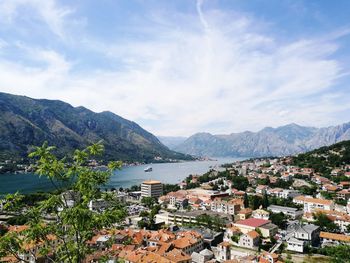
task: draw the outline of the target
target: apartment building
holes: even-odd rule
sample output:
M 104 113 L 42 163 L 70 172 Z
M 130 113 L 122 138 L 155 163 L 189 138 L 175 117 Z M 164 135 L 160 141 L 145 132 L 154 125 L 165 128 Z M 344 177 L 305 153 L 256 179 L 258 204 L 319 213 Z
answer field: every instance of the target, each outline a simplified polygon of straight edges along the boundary
M 304 212 L 312 212 L 317 209 L 328 210 L 334 210 L 334 202 L 330 200 L 328 200 L 316 198 L 302 196 L 298 196 L 294 198 L 293 197 L 293 202 L 297 204 L 303 205 L 304 209 L 303 208 Z
M 150 180 L 146 180 L 148 181 L 144 181 L 141 185 L 141 197 L 153 197 L 157 198 L 161 196 L 163 193 L 163 186 L 161 182 L 160 181 Z

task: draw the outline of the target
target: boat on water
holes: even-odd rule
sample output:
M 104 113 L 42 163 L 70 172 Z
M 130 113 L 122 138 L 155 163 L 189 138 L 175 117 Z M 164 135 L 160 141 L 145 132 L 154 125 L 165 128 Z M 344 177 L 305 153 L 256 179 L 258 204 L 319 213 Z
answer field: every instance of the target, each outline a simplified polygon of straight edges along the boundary
M 151 172 L 153 170 L 152 167 L 148 166 L 150 167 L 146 167 L 144 170 L 144 172 Z

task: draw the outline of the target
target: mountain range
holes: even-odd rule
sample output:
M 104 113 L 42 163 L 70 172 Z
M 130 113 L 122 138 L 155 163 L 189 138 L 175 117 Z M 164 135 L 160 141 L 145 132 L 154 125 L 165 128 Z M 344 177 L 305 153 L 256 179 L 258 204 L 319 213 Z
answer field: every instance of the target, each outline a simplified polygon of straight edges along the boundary
M 165 146 L 153 135 L 142 128 L 134 122 L 125 119 L 113 113 L 108 111 L 97 113 L 83 107 L 74 107 L 67 103 L 56 100 L 36 99 L 4 93 L 0 93 L 0 159 L 15 158 L 25 158 L 30 150 L 32 146 L 39 146 L 46 140 L 51 145 L 57 146 L 57 151 L 59 155 L 63 155 L 77 148 L 82 148 L 94 142 L 103 140 L 105 148 L 105 153 L 104 158 L 108 160 L 138 161 L 151 162 L 160 157 L 163 159 L 192 159 L 192 157 L 187 155 L 178 153 L 171 150 Z
M 276 128 L 267 127 L 257 132 L 246 131 L 241 133 L 233 133 L 226 135 L 215 135 L 208 133 L 197 133 L 180 142 L 176 145 L 168 144 L 170 148 L 176 151 L 197 156 L 224 157 L 254 157 L 291 155 L 308 151 L 324 146 L 327 146 L 342 141 L 350 139 L 350 122 L 339 125 L 322 128 L 307 127 L 298 125 L 294 123 Z M 161 137 L 160 140 L 167 145 L 168 138 Z

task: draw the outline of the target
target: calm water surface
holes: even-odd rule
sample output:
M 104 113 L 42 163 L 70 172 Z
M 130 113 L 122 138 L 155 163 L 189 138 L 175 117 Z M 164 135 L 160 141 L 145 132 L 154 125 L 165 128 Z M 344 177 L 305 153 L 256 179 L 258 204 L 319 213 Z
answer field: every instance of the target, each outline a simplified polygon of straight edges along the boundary
M 175 163 L 168 163 L 152 164 L 153 171 L 147 173 L 143 170 L 150 165 L 145 165 L 126 167 L 119 171 L 116 171 L 105 187 L 110 188 L 129 187 L 133 185 L 140 184 L 142 181 L 150 179 L 160 180 L 164 183 L 169 183 L 173 184 L 181 182 L 186 177 L 190 174 L 202 174 L 208 171 L 212 167 L 218 166 L 222 164 L 244 159 L 245 158 L 221 158 L 216 161 L 199 161 Z M 50 182 L 46 178 L 42 177 L 41 178 L 34 174 L 5 174 L 0 176 L 0 195 L 3 195 L 7 193 L 13 193 L 17 191 L 24 193 L 28 193 L 40 191 L 48 191 L 54 189 Z

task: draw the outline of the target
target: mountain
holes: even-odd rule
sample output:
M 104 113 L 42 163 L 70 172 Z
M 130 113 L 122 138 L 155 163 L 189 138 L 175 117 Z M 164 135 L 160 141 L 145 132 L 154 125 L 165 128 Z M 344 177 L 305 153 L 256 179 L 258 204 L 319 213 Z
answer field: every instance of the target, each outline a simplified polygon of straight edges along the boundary
M 166 146 L 171 149 L 184 142 L 187 138 L 188 137 L 173 136 L 175 137 L 169 136 L 157 136 L 157 137 L 160 141 L 160 142 Z
M 346 165 L 350 164 L 350 140 L 339 142 L 330 146 L 326 146 L 319 148 L 315 150 L 293 156 L 292 161 L 293 164 L 300 167 L 304 167 L 313 168 L 317 172 L 330 175 L 333 168 L 343 166 L 341 165 Z M 337 176 L 337 179 L 341 180 L 345 178 Z
M 213 135 L 209 133 L 198 133 L 191 136 L 182 143 L 172 148 L 172 149 L 183 153 L 200 156 L 225 157 L 229 156 L 240 157 L 252 157 L 275 156 L 291 155 L 304 152 L 350 139 L 350 123 L 346 123 L 341 125 L 324 128 L 305 127 L 293 123 L 291 124 L 275 128 L 267 127 L 257 132 L 250 132 L 234 133 L 227 135 Z
M 143 129 L 136 123 L 123 118 L 110 112 L 106 112 L 96 113 L 83 107 L 74 107 L 64 102 L 56 100 L 37 99 L 33 99 L 23 96 L 0 93 L 0 158 L 7 158 L 26 157 L 30 148 L 34 145 L 40 145 L 47 140 L 49 144 L 57 146 L 59 155 L 69 152 L 77 148 L 82 148 L 93 142 L 103 140 L 105 147 L 105 159 L 109 159 L 129 161 L 142 161 L 151 162 L 158 156 L 164 159 L 191 159 L 192 157 L 172 151 L 162 144 L 155 136 Z

